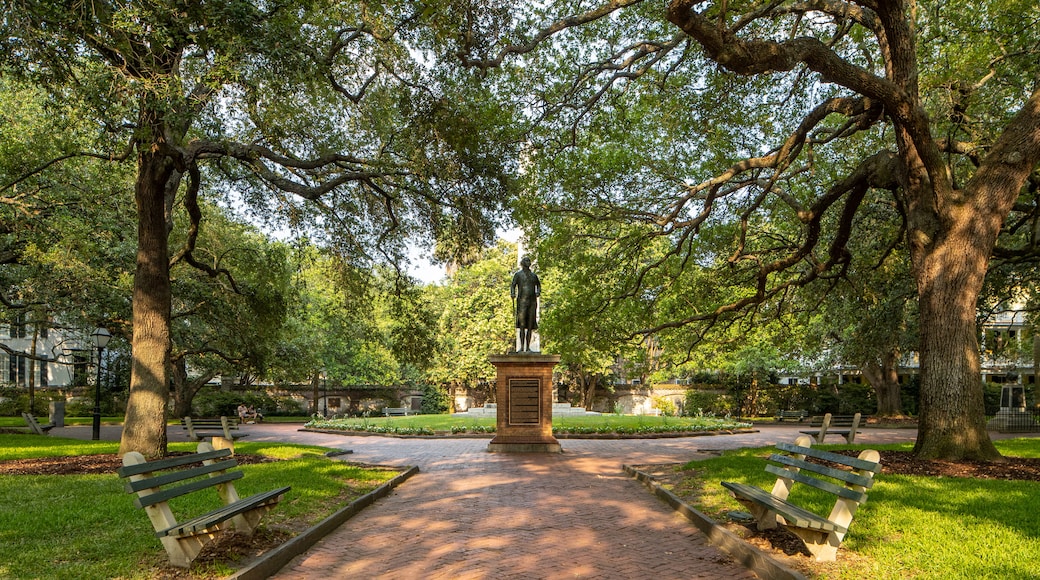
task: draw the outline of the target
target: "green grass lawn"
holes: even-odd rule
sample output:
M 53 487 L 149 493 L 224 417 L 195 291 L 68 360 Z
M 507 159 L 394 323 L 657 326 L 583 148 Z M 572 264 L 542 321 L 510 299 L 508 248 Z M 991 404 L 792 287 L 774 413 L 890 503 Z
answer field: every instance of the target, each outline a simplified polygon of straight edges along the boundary
M 857 513 L 835 564 L 820 578 L 837 579 L 1002 579 L 1040 579 L 1040 482 L 892 475 L 880 474 L 867 502 Z M 681 484 L 688 498 L 691 490 L 701 495 L 694 506 L 720 522 L 730 510 L 744 510 L 718 482 L 739 480 L 770 490 L 775 478 L 764 471 L 764 459 L 773 449 L 767 448 L 726 452 L 720 457 L 683 465 L 696 473 Z M 790 500 L 825 516 L 833 504 L 833 497 L 796 484 Z M 994 441 L 1004 456 L 1040 457 L 1040 438 Z M 871 446 L 880 450 L 911 450 L 912 444 Z
M 704 417 L 639 416 L 604 414 L 602 415 L 553 416 L 553 429 L 556 434 L 570 433 L 583 434 L 599 433 L 604 434 L 618 433 L 633 434 L 685 431 L 708 431 L 741 428 L 750 424 L 731 419 Z M 494 433 L 496 422 L 496 417 L 471 417 L 444 414 L 440 415 L 419 415 L 403 417 L 378 417 L 323 420 L 317 419 L 306 424 L 309 428 L 348 430 L 395 434 L 476 433 Z
M 35 476 L 17 475 L 0 476 L 0 578 L 31 578 L 124 579 L 153 578 L 168 560 L 143 510 L 133 507 L 133 497 L 123 490 L 123 481 L 114 473 L 102 475 Z M 236 454 L 257 454 L 276 457 L 284 461 L 240 466 L 245 476 L 234 484 L 242 497 L 290 484 L 292 488 L 279 505 L 264 517 L 262 528 L 299 530 L 308 528 L 394 476 L 396 472 L 361 468 L 324 457 L 325 448 L 301 445 L 237 442 Z M 116 453 L 119 443 L 9 434 L 0 436 L 0 461 L 36 457 Z M 187 495 L 174 509 L 199 514 L 214 508 L 216 493 Z M 224 576 L 234 571 L 235 562 L 195 565 L 192 573 L 201 577 Z M 194 451 L 194 443 L 170 443 L 170 451 Z

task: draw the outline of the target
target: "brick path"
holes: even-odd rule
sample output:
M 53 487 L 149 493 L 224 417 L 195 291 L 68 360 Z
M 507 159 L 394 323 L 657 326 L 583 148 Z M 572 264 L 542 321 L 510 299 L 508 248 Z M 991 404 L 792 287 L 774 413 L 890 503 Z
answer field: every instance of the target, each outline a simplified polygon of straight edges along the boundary
M 705 542 L 704 536 L 622 471 L 621 464 L 685 461 L 700 456 L 698 450 L 774 444 L 779 438 L 793 440 L 796 428 L 772 428 L 750 435 L 642 440 L 561 440 L 565 452 L 560 455 L 487 453 L 487 439 L 424 440 L 277 432 L 278 426 L 257 426 L 250 440 L 290 440 L 354 450 L 343 459 L 383 464 L 420 465 L 420 473 L 352 519 L 282 569 L 274 578 L 496 579 L 573 578 L 630 579 L 755 578 L 753 574 Z M 915 431 L 867 432 L 864 441 L 912 440 Z

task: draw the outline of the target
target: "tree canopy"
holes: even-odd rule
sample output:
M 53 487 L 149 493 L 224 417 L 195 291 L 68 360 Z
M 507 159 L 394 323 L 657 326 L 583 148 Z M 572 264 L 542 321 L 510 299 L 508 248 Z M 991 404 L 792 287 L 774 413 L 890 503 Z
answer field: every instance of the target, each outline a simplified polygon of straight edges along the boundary
M 551 228 L 571 218 L 594 224 L 586 240 L 601 256 L 597 268 L 610 264 L 627 274 L 608 283 L 608 294 L 617 301 L 643 300 L 650 318 L 632 333 L 659 336 L 674 348 L 695 348 L 715 327 L 779 315 L 799 294 L 839 288 L 842 279 L 903 255 L 909 258 L 908 278 L 919 302 L 922 411 L 916 452 L 927 457 L 996 457 L 985 430 L 975 320 L 978 296 L 990 264 L 1034 259 L 1040 148 L 1039 17 L 1030 2 L 973 2 L 970 9 L 931 2 L 705 2 L 673 0 L 666 7 L 638 0 L 602 2 L 566 2 L 481 12 L 483 18 L 469 21 L 459 49 L 467 65 L 481 71 L 501 70 L 516 94 L 530 95 L 532 199 L 526 200 Z
M 542 265 L 585 281 L 585 295 L 559 293 L 561 319 L 597 314 L 608 337 L 646 339 L 652 348 L 690 358 L 711 341 L 813 309 L 843 295 L 898 318 L 897 303 L 878 299 L 864 283 L 916 294 L 921 368 L 921 417 L 916 452 L 925 457 L 996 458 L 985 430 L 975 319 L 988 272 L 1012 282 L 1040 255 L 1040 15 L 1027 0 L 980 0 L 957 6 L 927 1 L 646 2 L 642 0 L 572 0 L 548 3 L 362 1 L 185 3 L 168 0 L 103 1 L 67 6 L 24 0 L 3 0 L 0 66 L 5 77 L 32 84 L 82 119 L 75 139 L 26 144 L 20 166 L 5 167 L 5 201 L 88 160 L 112 164 L 130 177 L 138 232 L 132 294 L 134 368 L 122 449 L 157 455 L 165 450 L 163 417 L 174 329 L 171 267 L 191 266 L 215 280 L 231 281 L 200 251 L 206 204 L 249 207 L 255 218 L 320 236 L 352 267 L 399 262 L 409 237 L 435 245 L 438 260 L 461 264 L 473 262 L 472 244 L 492 240 L 496 212 L 522 190 L 516 209 L 533 239 L 567 248 Z M 41 119 L 40 131 L 60 131 Z
M 397 261 L 408 235 L 439 241 L 442 254 L 450 255 L 491 237 L 494 211 L 508 192 L 510 160 L 485 142 L 477 148 L 473 120 L 488 128 L 507 117 L 479 98 L 479 88 L 437 71 L 428 48 L 437 35 L 418 26 L 427 20 L 422 7 L 409 2 L 293 2 L 262 5 L 246 1 L 186 4 L 174 1 L 95 2 L 71 6 L 26 0 L 6 0 L 1 21 L 0 64 L 5 72 L 38 84 L 58 100 L 76 101 L 97 129 L 88 143 L 60 155 L 41 155 L 32 169 L 10 183 L 19 183 L 68 159 L 84 157 L 136 164 L 133 197 L 137 213 L 137 265 L 133 280 L 133 364 L 130 399 L 121 448 L 155 456 L 165 454 L 165 406 L 170 360 L 172 296 L 169 268 L 180 262 L 213 273 L 195 251 L 202 220 L 200 196 L 215 192 L 228 203 L 244 200 L 261 215 L 281 216 L 292 225 L 316 223 L 356 261 Z M 177 247 L 171 247 L 171 207 L 182 204 L 190 218 Z M 216 180 L 220 187 L 202 187 Z

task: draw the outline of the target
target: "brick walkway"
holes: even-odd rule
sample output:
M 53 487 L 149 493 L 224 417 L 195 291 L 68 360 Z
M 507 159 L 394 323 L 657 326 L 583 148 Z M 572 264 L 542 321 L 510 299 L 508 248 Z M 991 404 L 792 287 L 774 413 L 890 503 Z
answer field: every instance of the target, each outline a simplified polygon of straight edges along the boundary
M 488 439 L 422 440 L 284 432 L 284 426 L 256 426 L 250 440 L 290 440 L 354 450 L 343 459 L 383 464 L 418 465 L 421 471 L 388 496 L 363 511 L 285 567 L 274 578 L 496 579 L 577 578 L 627 579 L 756 578 L 753 574 L 705 542 L 704 536 L 635 481 L 623 474 L 621 464 L 685 461 L 700 456 L 699 450 L 773 444 L 779 439 L 793 439 L 796 428 L 774 428 L 750 435 L 642 440 L 561 440 L 565 452 L 560 455 L 524 454 L 494 454 L 486 452 Z M 864 441 L 912 440 L 915 431 L 867 432 Z

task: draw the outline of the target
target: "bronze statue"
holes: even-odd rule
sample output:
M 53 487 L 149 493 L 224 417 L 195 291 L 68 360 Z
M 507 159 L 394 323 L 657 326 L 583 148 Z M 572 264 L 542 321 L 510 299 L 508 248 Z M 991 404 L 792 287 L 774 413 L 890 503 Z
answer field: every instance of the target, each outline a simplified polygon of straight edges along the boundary
M 534 330 L 538 328 L 537 318 L 538 314 L 538 298 L 540 294 L 540 281 L 537 275 L 530 269 L 531 263 L 530 258 L 525 256 L 521 261 L 522 269 L 516 272 L 513 277 L 510 290 L 511 296 L 514 300 L 515 327 L 520 331 L 520 339 L 519 352 L 529 352 L 531 339 Z

